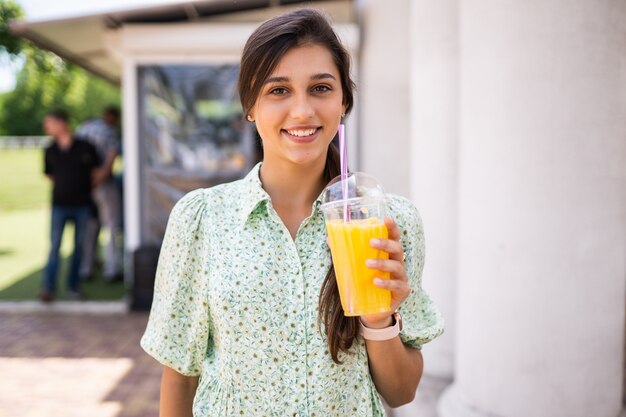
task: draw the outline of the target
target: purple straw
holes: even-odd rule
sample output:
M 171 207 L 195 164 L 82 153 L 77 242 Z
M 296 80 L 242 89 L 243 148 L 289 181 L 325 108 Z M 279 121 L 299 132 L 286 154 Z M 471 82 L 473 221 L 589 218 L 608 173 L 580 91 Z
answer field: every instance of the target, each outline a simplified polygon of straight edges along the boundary
M 339 124 L 338 135 L 339 142 L 340 160 L 341 173 L 342 191 L 342 195 L 344 202 L 344 222 L 350 222 L 350 214 L 348 205 L 347 201 L 348 197 L 347 166 L 347 153 L 346 149 L 345 128 L 344 124 Z

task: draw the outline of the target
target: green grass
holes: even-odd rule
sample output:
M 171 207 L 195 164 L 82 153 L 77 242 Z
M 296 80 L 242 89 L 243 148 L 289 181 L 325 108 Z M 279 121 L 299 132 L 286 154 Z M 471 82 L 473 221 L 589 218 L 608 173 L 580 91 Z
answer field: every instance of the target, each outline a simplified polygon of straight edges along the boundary
M 7 211 L 27 210 L 45 207 L 49 204 L 51 188 L 50 181 L 43 175 L 43 149 L 0 149 L 0 215 Z
M 49 248 L 50 214 L 50 185 L 42 173 L 42 150 L 35 149 L 15 150 L 0 150 L 0 300 L 19 300 L 34 299 L 39 290 Z M 90 300 L 104 300 L 119 299 L 126 293 L 123 284 L 105 284 L 97 272 L 94 280 L 83 284 L 82 288 Z M 73 227 L 69 224 L 65 230 L 61 251 L 62 260 L 57 276 L 58 298 L 63 299 L 68 265 L 73 247 Z

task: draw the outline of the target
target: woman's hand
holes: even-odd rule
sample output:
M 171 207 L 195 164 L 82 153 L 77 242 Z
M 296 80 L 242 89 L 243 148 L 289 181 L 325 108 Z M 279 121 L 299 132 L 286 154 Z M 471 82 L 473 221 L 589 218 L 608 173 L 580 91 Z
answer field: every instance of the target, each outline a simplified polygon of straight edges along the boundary
M 411 291 L 408 282 L 408 276 L 406 272 L 404 258 L 404 253 L 400 238 L 401 234 L 399 229 L 393 219 L 386 217 L 384 221 L 388 229 L 388 239 L 372 239 L 369 244 L 374 248 L 387 252 L 389 255 L 389 260 L 381 259 L 368 259 L 365 265 L 369 268 L 390 273 L 390 279 L 375 278 L 374 283 L 377 287 L 389 290 L 391 291 L 391 312 L 361 316 L 361 320 L 364 326 L 371 328 L 383 328 L 392 325 L 392 312 L 396 310 L 403 301 L 407 298 Z

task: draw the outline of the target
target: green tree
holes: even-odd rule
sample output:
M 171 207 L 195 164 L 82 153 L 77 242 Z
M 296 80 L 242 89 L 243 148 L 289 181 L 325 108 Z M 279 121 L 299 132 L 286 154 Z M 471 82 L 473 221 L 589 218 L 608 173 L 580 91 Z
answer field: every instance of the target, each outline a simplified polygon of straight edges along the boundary
M 19 56 L 23 58 L 24 63 L 16 78 L 15 89 L 0 96 L 0 135 L 35 135 L 42 134 L 41 122 L 47 111 L 56 108 L 63 108 L 70 114 L 72 127 L 90 117 L 98 116 L 104 106 L 120 103 L 120 93 L 119 88 L 73 64 L 67 62 L 53 53 L 40 49 L 28 42 L 15 37 L 8 31 L 9 21 L 24 17 L 21 8 L 13 1 L 0 0 L 0 54 L 6 59 L 15 59 Z
M 17 38 L 11 35 L 9 31 L 9 22 L 11 21 L 20 19 L 24 17 L 24 13 L 21 7 L 15 1 L 10 1 L 0 0 L 0 53 L 6 53 L 11 59 L 20 53 L 22 42 Z

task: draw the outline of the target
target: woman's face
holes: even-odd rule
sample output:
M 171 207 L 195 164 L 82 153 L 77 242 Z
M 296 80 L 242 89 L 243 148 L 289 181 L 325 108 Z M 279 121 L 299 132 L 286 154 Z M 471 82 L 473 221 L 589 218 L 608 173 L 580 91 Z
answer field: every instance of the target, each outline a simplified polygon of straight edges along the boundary
M 279 158 L 299 164 L 306 164 L 325 159 L 328 147 L 336 133 L 344 110 L 340 75 L 329 51 L 323 46 L 316 44 L 310 44 L 290 49 L 284 55 L 273 72 L 263 86 L 255 105 L 249 115 L 255 120 L 257 129 L 262 139 L 265 157 Z

